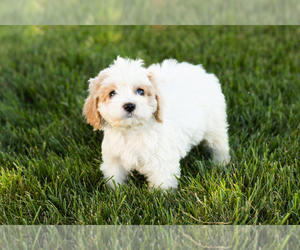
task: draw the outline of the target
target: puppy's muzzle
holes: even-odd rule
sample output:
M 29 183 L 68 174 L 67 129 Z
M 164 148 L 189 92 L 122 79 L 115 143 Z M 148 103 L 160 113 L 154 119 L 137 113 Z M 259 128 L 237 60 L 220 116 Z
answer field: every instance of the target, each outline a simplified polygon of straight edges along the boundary
M 126 110 L 126 111 L 131 113 L 132 112 L 135 110 L 136 106 L 135 104 L 131 103 L 127 103 L 123 105 L 124 110 Z

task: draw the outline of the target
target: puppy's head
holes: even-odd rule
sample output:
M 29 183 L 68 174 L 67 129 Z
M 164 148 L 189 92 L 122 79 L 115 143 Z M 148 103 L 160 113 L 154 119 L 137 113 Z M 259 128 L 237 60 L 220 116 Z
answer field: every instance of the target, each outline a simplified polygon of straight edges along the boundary
M 161 111 L 159 94 L 157 90 L 154 75 L 148 72 L 143 66 L 143 60 L 135 60 L 125 59 L 118 57 L 111 66 L 100 72 L 98 76 L 89 80 L 89 95 L 85 102 L 83 112 L 87 119 L 87 122 L 93 126 L 95 130 L 103 128 L 103 123 L 106 122 L 112 127 L 129 128 L 145 124 L 153 117 L 158 122 L 162 123 Z

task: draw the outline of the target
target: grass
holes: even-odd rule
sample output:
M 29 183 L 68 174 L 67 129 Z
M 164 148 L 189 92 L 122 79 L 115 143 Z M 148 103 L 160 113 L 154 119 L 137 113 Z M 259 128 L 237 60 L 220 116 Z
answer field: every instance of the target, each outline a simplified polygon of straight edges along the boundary
M 299 17 L 300 5 L 298 0 L 289 0 L 284 2 L 281 0 L 256 0 L 248 1 L 232 0 L 228 1 L 216 0 L 189 0 L 185 1 L 177 0 L 153 0 L 149 1 L 129 0 L 125 2 L 115 0 L 105 1 L 94 1 L 88 0 L 84 1 L 76 0 L 71 0 L 63 2 L 58 0 L 52 0 L 51 2 L 44 0 L 39 1 L 31 0 L 1 0 L 0 19 L 0 24 L 41 24 L 59 25 L 74 24 L 98 24 L 102 25 L 127 24 L 172 24 L 205 25 L 209 24 L 217 25 L 224 24 L 231 25 L 235 24 L 270 25 L 298 25 L 300 21 Z
M 235 27 L 221 26 L 79 26 L 1 26 L 0 31 L 0 174 L 0 224 L 137 224 L 141 225 L 164 224 L 173 225 L 188 224 L 300 224 L 300 201 L 299 197 L 300 161 L 299 145 L 300 139 L 299 115 L 300 111 L 300 52 L 299 48 L 300 26 L 239 26 Z M 117 55 L 143 58 L 147 65 L 170 57 L 196 64 L 201 64 L 220 79 L 228 107 L 229 132 L 232 161 L 227 167 L 216 167 L 210 162 L 206 150 L 200 145 L 181 161 L 182 175 L 178 191 L 165 194 L 159 190 L 148 190 L 144 177 L 134 172 L 127 183 L 114 191 L 107 188 L 100 172 L 102 131 L 93 132 L 92 126 L 85 124 L 82 114 L 82 107 L 87 94 L 87 80 L 109 65 Z

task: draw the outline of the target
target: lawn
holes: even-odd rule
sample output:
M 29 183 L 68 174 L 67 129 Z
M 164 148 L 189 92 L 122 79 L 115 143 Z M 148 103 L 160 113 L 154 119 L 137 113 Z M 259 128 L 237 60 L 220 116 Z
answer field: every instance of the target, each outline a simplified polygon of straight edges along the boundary
M 299 47 L 300 27 L 292 26 L 70 26 L 1 26 L 0 31 L 0 193 L 0 224 L 137 224 L 141 225 L 164 224 L 172 225 L 185 224 L 300 224 L 300 152 L 300 51 Z M 216 167 L 210 162 L 206 149 L 200 145 L 181 161 L 182 175 L 178 190 L 165 193 L 159 190 L 148 190 L 146 179 L 137 173 L 132 174 L 127 184 L 113 191 L 106 186 L 100 171 L 102 131 L 93 131 L 91 126 L 85 123 L 82 113 L 83 102 L 87 96 L 88 80 L 110 64 L 118 55 L 144 59 L 147 65 L 170 58 L 197 64 L 202 64 L 207 71 L 213 73 L 219 78 L 226 98 L 232 162 L 226 167 Z

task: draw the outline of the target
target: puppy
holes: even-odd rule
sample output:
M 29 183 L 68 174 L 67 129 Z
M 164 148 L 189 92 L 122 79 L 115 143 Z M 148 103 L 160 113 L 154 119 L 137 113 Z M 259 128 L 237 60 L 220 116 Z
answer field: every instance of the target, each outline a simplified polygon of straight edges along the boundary
M 177 187 L 180 174 L 180 159 L 186 156 L 192 147 L 205 140 L 207 145 L 211 148 L 213 161 L 217 164 L 227 164 L 230 160 L 227 130 L 226 105 L 219 82 L 215 75 L 206 73 L 201 65 L 192 65 L 186 62 L 180 63 L 173 59 L 165 60 L 160 64 L 154 64 L 147 68 L 143 67 L 143 60 L 134 60 L 117 57 L 113 64 L 100 72 L 98 76 L 89 80 L 89 95 L 84 104 L 83 113 L 88 123 L 93 126 L 95 130 L 104 130 L 104 136 L 102 144 L 102 163 L 100 169 L 103 173 L 105 178 L 110 178 L 108 184 L 113 188 L 118 184 L 122 184 L 130 171 L 135 169 L 146 176 L 151 187 L 166 189 Z

